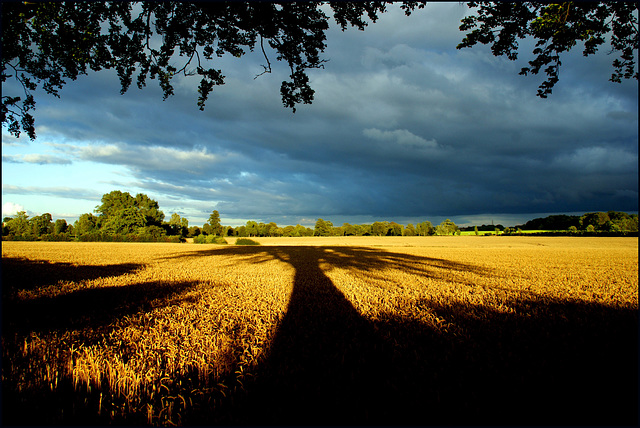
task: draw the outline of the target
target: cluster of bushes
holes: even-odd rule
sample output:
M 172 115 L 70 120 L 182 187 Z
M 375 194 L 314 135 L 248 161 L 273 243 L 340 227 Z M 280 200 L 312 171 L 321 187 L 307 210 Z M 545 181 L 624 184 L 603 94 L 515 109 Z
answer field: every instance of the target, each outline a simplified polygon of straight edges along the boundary
M 161 242 L 172 243 L 187 242 L 182 236 L 156 236 L 148 234 L 111 234 L 99 231 L 87 233 L 78 236 L 75 240 L 82 242 Z
M 260 243 L 248 238 L 240 238 L 236 239 L 235 245 L 260 245 Z
M 224 238 L 224 237 L 212 235 L 207 235 L 202 234 L 198 235 L 193 238 L 193 242 L 197 244 L 221 244 L 223 245 L 228 243 Z

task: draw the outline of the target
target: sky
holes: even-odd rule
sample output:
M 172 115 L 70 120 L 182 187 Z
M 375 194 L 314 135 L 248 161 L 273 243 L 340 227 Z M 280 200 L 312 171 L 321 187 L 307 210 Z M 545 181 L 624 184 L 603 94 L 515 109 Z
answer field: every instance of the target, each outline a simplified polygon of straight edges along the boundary
M 144 90 L 133 87 L 121 96 L 119 79 L 111 70 L 92 73 L 64 86 L 59 99 L 46 95 L 36 96 L 36 141 L 23 134 L 18 140 L 2 129 L 2 216 L 10 216 L 23 209 L 31 216 L 47 213 L 72 223 L 83 213 L 93 212 L 103 195 L 114 190 L 145 194 L 157 201 L 167 221 L 174 212 L 189 220 L 189 226 L 204 224 L 213 210 L 218 210 L 223 225 L 239 226 L 250 220 L 313 227 L 318 217 L 337 225 L 393 221 L 403 224 L 450 219 L 460 226 L 490 224 L 512 226 L 552 214 L 581 214 L 594 211 L 638 212 L 638 81 L 609 82 L 613 58 L 604 45 L 595 56 L 583 57 L 580 45 L 563 57 L 559 82 L 546 100 L 535 95 L 545 75 L 521 76 L 517 72 L 531 59 L 532 41 L 523 40 L 518 61 L 493 56 L 487 46 L 456 50 L 465 33 L 458 31 L 461 18 L 470 12 L 466 5 L 457 2 L 428 4 L 408 17 L 393 5 L 363 32 L 350 28 L 344 32 L 331 20 L 324 55 L 326 68 L 308 71 L 315 98 L 311 105 L 299 105 L 295 114 L 282 105 L 279 90 L 290 70 L 271 55 L 272 73 L 257 77 L 266 61 L 260 52 L 217 60 L 227 83 L 214 89 L 203 112 L 196 107 L 198 78 L 178 77 L 174 80 L 175 95 L 164 101 L 155 81 L 149 80 Z

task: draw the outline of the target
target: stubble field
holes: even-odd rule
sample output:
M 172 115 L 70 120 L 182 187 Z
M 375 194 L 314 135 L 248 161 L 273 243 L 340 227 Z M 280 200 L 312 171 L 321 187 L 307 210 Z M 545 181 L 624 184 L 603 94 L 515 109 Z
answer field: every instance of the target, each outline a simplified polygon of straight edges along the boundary
M 575 424 L 638 425 L 638 238 L 458 236 L 438 237 L 257 238 L 261 246 L 170 244 L 8 242 L 2 243 L 2 424 L 151 424 L 156 425 L 225 424 Z

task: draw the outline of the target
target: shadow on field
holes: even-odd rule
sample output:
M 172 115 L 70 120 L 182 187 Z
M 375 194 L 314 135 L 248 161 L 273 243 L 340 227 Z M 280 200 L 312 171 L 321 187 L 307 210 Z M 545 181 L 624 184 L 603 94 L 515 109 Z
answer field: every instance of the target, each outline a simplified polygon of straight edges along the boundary
M 144 266 L 137 264 L 93 265 L 76 265 L 62 262 L 52 263 L 48 261 L 23 258 L 2 257 L 2 273 L 3 295 L 10 291 L 21 290 L 30 290 L 69 281 L 78 282 L 85 280 L 91 280 L 122 275 L 134 272 Z M 9 286 L 11 290 L 5 289 L 5 286 Z
M 458 302 L 442 303 L 423 300 L 413 303 L 426 307 L 450 327 L 436 329 L 431 325 L 411 317 L 411 308 L 385 314 L 375 321 L 362 317 L 325 273 L 328 268 L 339 267 L 375 276 L 377 271 L 393 268 L 428 277 L 454 280 L 451 271 L 470 272 L 480 275 L 497 275 L 486 268 L 444 260 L 358 247 L 228 247 L 188 254 L 182 257 L 245 256 L 245 262 L 259 264 L 275 258 L 295 268 L 294 285 L 287 311 L 263 360 L 255 371 L 255 380 L 242 386 L 243 392 L 212 409 L 184 414 L 183 424 L 300 424 L 435 425 L 519 424 L 636 425 L 638 421 L 638 308 L 625 309 L 553 299 L 532 294 L 507 295 L 504 310 Z
M 2 258 L 2 310 L 3 332 L 10 331 L 17 333 L 23 333 L 74 329 L 91 331 L 114 321 L 124 316 L 151 309 L 162 304 L 168 304 L 170 298 L 183 293 L 193 287 L 195 283 L 185 282 L 168 283 L 152 281 L 124 286 L 113 286 L 93 288 L 84 288 L 64 294 L 49 293 L 35 298 L 25 299 L 17 298 L 15 294 L 18 290 L 30 290 L 57 284 L 61 281 L 69 281 L 80 282 L 105 277 L 121 276 L 139 270 L 144 265 L 132 264 L 104 265 L 95 266 L 91 265 L 74 266 L 68 263 L 54 263 L 13 258 Z
M 293 289 L 286 312 L 258 366 L 250 369 L 255 377 L 220 379 L 229 387 L 227 397 L 199 396 L 180 415 L 182 425 L 271 425 L 306 424 L 339 425 L 638 425 L 638 308 L 619 308 L 513 292 L 502 286 L 503 305 L 499 308 L 452 299 L 414 301 L 373 319 L 363 317 L 326 274 L 332 268 L 346 269 L 373 287 L 402 287 L 397 283 L 380 284 L 384 270 L 397 269 L 420 277 L 445 280 L 473 288 L 473 276 L 500 277 L 498 272 L 479 266 L 364 247 L 228 246 L 181 254 L 170 258 L 198 257 L 205 266 L 231 255 L 260 269 L 261 264 L 275 259 L 295 268 Z M 78 281 L 131 273 L 142 266 L 128 265 L 74 267 L 67 264 L 2 258 L 3 331 L 25 335 L 32 331 L 87 328 L 90 342 L 107 334 L 111 323 L 124 316 L 150 310 L 157 305 L 172 304 L 196 284 L 185 282 L 166 283 L 148 282 L 126 286 L 84 289 L 53 297 L 19 300 L 14 291 L 57 284 L 60 279 Z M 79 404 L 66 410 L 60 424 L 95 424 L 103 421 L 95 412 L 99 398 L 71 390 L 70 395 L 35 391 L 23 397 L 3 381 L 3 403 L 3 424 L 51 423 L 47 411 L 54 415 L 58 405 Z M 146 409 L 143 405 L 122 423 L 146 424 Z M 175 383 L 185 382 L 188 391 L 203 390 L 196 375 L 192 384 L 176 375 Z M 415 318 L 416 306 L 435 316 L 428 322 Z M 179 390 L 174 397 L 157 396 L 155 400 L 178 399 Z

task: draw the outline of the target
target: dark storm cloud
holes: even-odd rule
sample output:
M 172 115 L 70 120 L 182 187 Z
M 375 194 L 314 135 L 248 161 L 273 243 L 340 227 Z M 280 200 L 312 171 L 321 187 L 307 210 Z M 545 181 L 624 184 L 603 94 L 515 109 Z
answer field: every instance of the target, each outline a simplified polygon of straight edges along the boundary
M 242 59 L 222 58 L 218 64 L 227 77 L 225 85 L 214 90 L 203 113 L 196 108 L 197 79 L 176 79 L 176 95 L 165 101 L 152 80 L 143 92 L 134 88 L 120 97 L 117 78 L 107 71 L 90 75 L 65 88 L 60 100 L 40 98 L 36 115 L 39 135 L 55 136 L 57 154 L 48 158 L 126 166 L 135 184 L 157 199 L 182 208 L 189 205 L 206 219 L 213 206 L 225 217 L 265 220 L 314 218 L 337 219 L 404 219 L 503 213 L 573 212 L 610 209 L 636 211 L 638 202 L 637 82 L 609 83 L 611 57 L 604 52 L 584 60 L 579 50 L 564 57 L 560 82 L 546 101 L 534 96 L 543 76 L 518 76 L 527 56 L 516 62 L 494 57 L 486 47 L 456 51 L 455 47 L 464 35 L 456 30 L 467 7 L 453 4 L 433 4 L 407 18 L 394 8 L 362 32 L 351 29 L 343 33 L 334 26 L 328 34 L 325 69 L 309 71 L 316 97 L 313 105 L 301 105 L 295 114 L 280 105 L 279 85 L 289 72 L 284 64 L 275 64 L 273 73 L 253 78 L 262 71 L 263 54 L 251 53 Z M 26 155 L 6 160 L 27 162 Z

